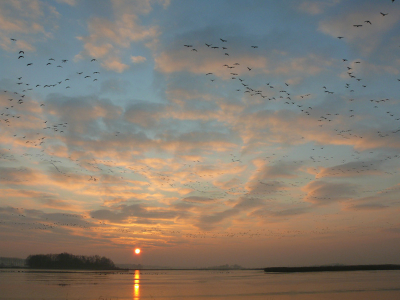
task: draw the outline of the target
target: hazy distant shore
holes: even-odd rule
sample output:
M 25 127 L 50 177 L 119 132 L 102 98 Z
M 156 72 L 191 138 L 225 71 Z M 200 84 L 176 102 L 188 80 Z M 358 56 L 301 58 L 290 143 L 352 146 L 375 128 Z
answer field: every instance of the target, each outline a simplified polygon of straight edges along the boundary
M 347 271 L 366 271 L 389 270 L 400 270 L 400 265 L 388 264 L 383 265 L 349 265 L 327 266 L 316 266 L 294 267 L 274 267 L 264 268 L 264 271 L 268 273 L 281 273 L 304 272 L 324 272 Z

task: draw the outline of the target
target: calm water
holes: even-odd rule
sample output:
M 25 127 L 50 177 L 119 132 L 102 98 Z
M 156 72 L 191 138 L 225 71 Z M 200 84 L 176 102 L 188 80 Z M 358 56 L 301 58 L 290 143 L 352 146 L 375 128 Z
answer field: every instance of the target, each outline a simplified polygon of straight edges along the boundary
M 194 299 L 198 300 L 205 299 L 209 300 L 214 299 L 268 299 L 279 300 L 288 299 L 292 300 L 307 299 L 400 299 L 400 271 L 385 271 L 317 273 L 266 274 L 262 271 L 147 271 L 113 272 L 36 272 L 28 270 L 0 269 L 0 299 L 34 299 L 47 300 L 51 299 L 74 300 L 103 300 L 130 299 L 134 300 L 149 299 L 180 299 L 185 300 Z

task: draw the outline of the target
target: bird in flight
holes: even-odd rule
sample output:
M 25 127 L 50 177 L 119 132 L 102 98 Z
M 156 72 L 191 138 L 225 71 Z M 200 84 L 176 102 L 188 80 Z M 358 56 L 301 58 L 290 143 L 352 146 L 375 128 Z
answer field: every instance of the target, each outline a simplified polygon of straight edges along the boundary
M 384 16 L 388 15 L 388 13 L 384 13 L 380 12 L 381 15 Z
M 219 39 L 223 42 L 227 42 L 228 41 L 221 38 Z

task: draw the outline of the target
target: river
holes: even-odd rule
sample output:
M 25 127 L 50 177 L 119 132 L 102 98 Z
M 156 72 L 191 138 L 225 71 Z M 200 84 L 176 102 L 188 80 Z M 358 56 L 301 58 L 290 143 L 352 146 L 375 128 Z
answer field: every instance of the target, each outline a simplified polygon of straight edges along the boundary
M 269 274 L 261 270 L 236 270 L 232 271 L 192 270 L 142 270 L 102 272 L 82 271 L 51 271 L 19 269 L 0 269 L 0 299 L 5 300 L 37 300 L 117 300 L 170 299 L 195 300 L 248 299 L 252 300 L 267 299 L 275 300 L 344 299 L 363 300 L 374 299 L 400 299 L 400 271 L 369 271 Z

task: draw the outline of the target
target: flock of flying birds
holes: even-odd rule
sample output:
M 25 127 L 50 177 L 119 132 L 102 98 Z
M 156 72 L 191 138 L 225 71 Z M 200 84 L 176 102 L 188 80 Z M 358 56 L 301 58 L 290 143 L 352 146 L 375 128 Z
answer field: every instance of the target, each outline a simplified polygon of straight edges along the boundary
M 16 78 L 15 85 L 20 88 L 11 90 L 3 90 L 3 93 L 8 96 L 9 104 L 2 107 L 0 115 L 0 123 L 8 127 L 11 127 L 15 125 L 14 123 L 23 116 L 17 113 L 16 108 L 20 105 L 25 105 L 27 93 L 33 92 L 43 88 L 49 88 L 62 87 L 69 90 L 71 87 L 68 83 L 70 82 L 70 78 L 61 77 L 51 82 L 45 84 L 36 82 L 34 83 L 24 81 L 23 76 Z M 46 131 L 50 131 L 61 134 L 64 133 L 67 127 L 68 123 L 62 123 L 50 124 L 49 120 L 43 120 L 43 131 L 35 133 L 37 136 L 32 136 L 29 140 L 26 135 L 20 136 L 16 134 L 12 135 L 16 138 L 22 139 L 27 144 L 37 147 L 45 143 L 46 135 Z M 59 68 L 63 68 L 63 64 L 68 63 L 69 59 L 62 59 L 57 63 L 54 58 L 49 58 L 45 66 L 49 68 L 54 67 Z M 101 73 L 97 70 L 91 74 L 85 74 L 81 71 L 76 73 L 85 79 L 94 81 L 98 81 L 97 75 Z M 17 59 L 23 61 L 25 58 L 25 51 L 19 50 Z M 35 64 L 32 62 L 26 63 L 26 67 L 33 68 Z M 46 103 L 40 103 L 39 106 L 44 107 Z M 94 62 L 97 60 L 93 58 L 90 62 Z M 11 38 L 15 43 L 16 39 Z
M 231 79 L 238 83 L 236 91 L 270 101 L 279 102 L 293 107 L 304 114 L 317 118 L 320 128 L 326 123 L 332 122 L 336 118 L 340 117 L 344 114 L 337 112 L 334 113 L 330 112 L 322 115 L 318 112 L 313 113 L 313 106 L 305 105 L 305 101 L 299 101 L 312 97 L 312 93 L 308 93 L 300 95 L 295 95 L 290 89 L 290 84 L 285 82 L 277 83 L 267 82 L 264 88 L 255 87 L 246 81 L 246 78 L 253 69 L 248 66 L 241 68 L 240 62 L 236 62 L 231 65 L 225 64 L 220 67 L 226 68 L 230 73 Z M 355 100 L 354 94 L 361 89 L 367 88 L 367 85 L 362 83 L 362 79 L 357 74 L 357 69 L 363 63 L 360 60 L 350 61 L 346 58 L 342 58 L 343 70 L 347 73 L 349 80 L 343 87 L 347 91 L 348 99 L 350 102 Z M 393 111 L 389 111 L 385 110 L 385 104 L 389 103 L 391 99 L 386 98 L 384 99 L 368 99 L 365 107 L 383 110 L 386 116 L 397 122 L 393 122 L 394 126 L 393 131 L 385 132 L 377 131 L 376 134 L 380 137 L 387 137 L 400 131 L 400 113 Z M 204 44 L 207 48 L 222 51 L 223 55 L 230 56 L 227 40 L 220 38 L 220 42 L 217 46 L 207 42 Z M 364 136 L 354 134 L 351 129 L 345 129 L 341 130 L 335 129 L 337 135 L 341 136 L 345 139 L 356 137 L 362 139 Z M 207 49 L 201 49 L 190 44 L 184 44 L 185 47 L 196 53 Z M 328 88 L 328 84 L 321 87 L 322 91 L 330 96 L 336 92 Z M 357 113 L 354 109 L 349 109 L 345 117 L 354 118 Z M 364 23 L 373 25 L 371 21 L 365 19 Z M 361 24 L 354 24 L 353 26 L 358 28 L 364 26 Z M 214 72 L 208 72 L 204 76 L 212 76 Z M 259 47 L 255 45 L 249 46 L 255 50 Z M 388 16 L 388 13 L 381 13 L 382 17 Z M 268 89 L 275 89 L 273 93 L 269 93 Z M 337 39 L 344 39 L 344 36 L 338 36 Z M 217 78 L 212 78 L 210 82 L 214 82 Z M 360 107 L 365 105 L 356 104 Z M 346 91 L 339 91 L 342 93 Z
M 381 138 L 389 138 L 400 131 L 400 112 L 389 110 L 389 104 L 397 100 L 385 98 L 361 100 L 357 99 L 357 92 L 368 89 L 368 85 L 363 83 L 363 79 L 358 74 L 358 69 L 363 63 L 362 59 L 353 61 L 343 57 L 342 62 L 343 71 L 347 73 L 348 79 L 340 91 L 330 88 L 328 84 L 320 87 L 322 93 L 328 96 L 336 94 L 347 95 L 349 110 L 343 113 L 338 107 L 337 111 L 321 112 L 321 108 L 314 107 L 311 100 L 316 95 L 312 92 L 297 95 L 289 82 L 267 82 L 260 88 L 252 84 L 252 67 L 244 65 L 239 61 L 232 63 L 221 63 L 221 67 L 235 85 L 234 92 L 251 99 L 279 104 L 281 108 L 291 110 L 315 121 L 318 127 L 324 127 L 339 118 L 355 119 L 364 112 L 356 110 L 360 107 L 374 110 L 392 122 L 393 128 L 389 131 L 376 131 L 375 135 Z M 224 175 L 224 171 L 198 174 L 199 170 L 207 167 L 198 159 L 189 164 L 182 164 L 182 168 L 186 170 L 190 179 L 183 184 L 169 171 L 160 171 L 148 165 L 122 167 L 113 161 L 96 159 L 81 161 L 68 157 L 69 161 L 84 175 L 86 181 L 95 184 L 101 183 L 102 174 L 117 176 L 123 179 L 130 174 L 137 174 L 149 180 L 155 180 L 161 187 L 170 188 L 182 187 L 191 189 L 195 194 L 209 198 L 228 199 L 240 196 L 250 196 L 256 198 L 267 198 L 272 202 L 282 196 L 289 197 L 292 204 L 302 204 L 299 195 L 291 197 L 288 190 L 274 190 L 275 195 L 270 194 L 271 188 L 287 185 L 288 181 L 265 182 L 259 179 L 257 190 L 250 192 L 246 189 L 246 183 L 239 183 L 235 186 L 224 191 L 217 190 L 211 182 L 216 178 Z M 125 226 L 116 227 L 104 221 L 97 221 L 87 215 L 65 214 L 49 214 L 46 219 L 38 220 L 30 217 L 28 222 L 23 208 L 7 208 L 8 212 L 23 219 L 12 224 L 22 229 L 39 230 L 50 230 L 56 227 L 68 227 L 115 232 L 123 234 L 184 236 L 188 238 L 225 237 L 246 236 L 250 237 L 269 236 L 294 236 L 300 234 L 299 230 L 273 231 L 266 229 L 248 230 L 240 232 L 209 233 L 203 232 L 183 234 L 181 231 L 169 230 L 156 226 L 137 231 Z M 26 104 L 29 93 L 40 89 L 73 88 L 72 79 L 64 77 L 59 71 L 60 77 L 52 82 L 27 82 L 22 75 L 15 79 L 15 89 L 1 91 L 8 97 L 8 103 L 0 108 L 0 127 L 18 128 L 18 122 L 27 116 L 17 112 L 16 108 Z M 28 148 L 40 149 L 38 152 L 25 152 L 22 156 L 29 160 L 45 162 L 54 167 L 56 172 L 65 176 L 70 176 L 66 168 L 62 167 L 63 162 L 61 158 L 47 154 L 43 149 L 47 139 L 68 133 L 69 123 L 43 121 L 43 129 L 33 134 L 14 134 L 13 137 Z M 354 151 L 348 161 L 343 160 L 341 166 L 337 166 L 322 174 L 318 174 L 317 166 L 334 160 L 333 156 L 324 153 L 324 147 L 315 146 L 312 150 L 311 156 L 305 160 L 291 161 L 295 164 L 308 164 L 315 167 L 316 178 L 354 172 L 361 173 L 379 169 L 380 164 L 400 159 L 400 155 L 388 155 L 373 162 L 362 161 L 364 157 L 359 151 Z M 185 44 L 185 48 L 197 55 L 203 51 L 214 51 L 230 60 L 235 56 L 231 51 L 229 40 L 221 38 L 217 43 L 205 42 L 199 45 Z M 362 132 L 356 132 L 350 127 L 335 127 L 331 133 L 344 139 L 361 139 L 366 138 Z M 69 59 L 59 59 L 49 58 L 47 62 L 38 67 L 62 69 L 64 65 L 69 63 Z M 287 156 L 277 153 L 271 153 L 263 158 L 266 163 L 273 165 L 285 161 Z M 28 61 L 25 53 L 21 49 L 15 59 L 27 68 L 35 68 L 39 63 Z M 81 80 L 98 81 L 100 72 L 94 71 L 87 73 L 80 71 L 75 73 Z M 11 162 L 20 160 L 11 149 L 3 149 L 0 154 L 0 160 Z M 228 160 L 239 169 L 243 164 L 244 158 L 232 152 Z M 220 80 L 211 70 L 203 75 L 212 83 L 216 83 Z M 315 179 L 311 177 L 288 183 L 294 187 L 301 187 L 305 180 Z M 375 25 L 369 20 L 365 20 L 362 24 L 353 24 L 357 28 Z M 314 229 L 313 233 L 328 234 L 327 228 Z M 255 53 L 260 49 L 256 44 L 247 46 Z M 30 101 L 41 108 L 47 104 Z M 380 12 L 383 23 L 388 13 Z M 6 219 L 0 221 L 0 225 L 10 225 Z M 16 167 L 16 171 L 23 173 L 27 169 Z M 8 179 L 3 176 L 0 180 L 7 184 Z M 89 61 L 99 67 L 94 58 Z M 338 36 L 339 41 L 346 38 L 342 36 Z M 389 189 L 381 192 L 389 192 L 394 189 Z M 395 77 L 394 82 L 400 81 Z M 375 152 L 370 150 L 371 155 Z

